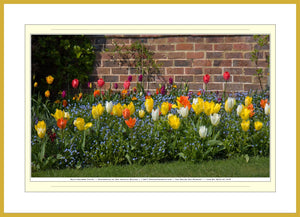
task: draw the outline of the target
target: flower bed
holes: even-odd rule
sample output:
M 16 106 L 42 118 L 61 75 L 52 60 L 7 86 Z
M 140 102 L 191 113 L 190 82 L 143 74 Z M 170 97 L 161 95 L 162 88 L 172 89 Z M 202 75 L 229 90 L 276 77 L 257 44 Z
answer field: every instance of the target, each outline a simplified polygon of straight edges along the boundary
M 178 160 L 198 162 L 206 160 L 230 158 L 237 155 L 252 156 L 269 156 L 270 135 L 270 109 L 268 92 L 256 92 L 229 94 L 208 92 L 203 89 L 196 93 L 189 92 L 187 84 L 182 88 L 172 84 L 171 80 L 160 88 L 153 94 L 145 92 L 141 85 L 130 90 L 130 77 L 124 84 L 124 88 L 121 92 L 109 90 L 100 91 L 106 81 L 99 79 L 98 83 L 99 89 L 90 94 L 82 94 L 78 89 L 78 80 L 74 80 L 72 84 L 77 94 L 70 96 L 64 90 L 54 103 L 44 99 L 50 92 L 45 93 L 45 97 L 40 95 L 32 98 L 32 132 L 31 145 L 32 157 L 31 161 L 33 170 L 53 168 L 61 168 L 102 167 L 107 165 L 128 164 L 143 164 Z M 204 76 L 206 85 L 209 81 L 209 76 Z M 230 77 L 229 73 L 224 76 L 225 81 Z

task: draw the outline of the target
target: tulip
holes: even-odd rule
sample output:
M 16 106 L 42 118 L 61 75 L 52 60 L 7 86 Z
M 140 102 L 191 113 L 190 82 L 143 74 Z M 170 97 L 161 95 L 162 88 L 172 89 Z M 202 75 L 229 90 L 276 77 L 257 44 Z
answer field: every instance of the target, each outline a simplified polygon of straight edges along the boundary
M 129 119 L 130 117 L 130 110 L 127 108 L 125 108 L 122 113 L 124 118 L 125 119 Z
M 147 98 L 145 101 L 145 107 L 147 112 L 150 113 L 151 113 L 151 112 L 153 109 L 153 105 L 154 103 L 152 98 Z
M 65 98 L 66 94 L 66 91 L 64 89 L 61 94 L 62 98 Z
M 169 112 L 169 103 L 167 102 L 163 102 L 161 106 L 161 111 L 162 115 L 166 116 L 165 115 Z
M 244 106 L 240 104 L 237 108 L 237 114 L 239 117 L 242 110 L 243 110 Z
M 247 106 L 247 109 L 251 111 L 250 112 L 249 116 L 251 117 L 255 114 L 253 104 L 251 104 Z
M 121 104 L 119 102 L 118 104 L 113 106 L 112 110 L 112 114 L 116 116 L 121 117 L 122 115 L 122 111 L 123 109 Z
M 36 81 L 34 84 L 34 87 L 37 87 L 38 85 L 38 83 Z
M 130 74 L 128 77 L 128 81 L 131 82 L 132 80 L 132 76 Z
M 196 115 L 199 115 L 202 111 L 203 113 L 204 108 L 204 104 L 203 100 L 201 101 L 200 101 L 196 104 L 192 104 L 192 107 Z
M 265 99 L 261 99 L 260 104 L 263 109 L 264 109 L 266 104 L 267 104 L 268 100 L 268 99 L 263 100 Z
M 165 86 L 162 86 L 161 89 L 161 94 L 164 95 L 166 94 L 166 91 Z
M 189 112 L 189 111 L 188 107 L 180 107 L 182 108 L 178 108 L 180 109 L 176 111 L 184 118 L 186 118 L 188 116 Z
M 113 104 L 112 101 L 108 102 L 109 101 L 106 101 L 105 106 L 107 113 L 110 114 L 111 113 L 113 108 Z
M 179 96 L 181 97 L 177 97 L 177 103 L 179 108 L 182 107 L 186 107 L 186 106 L 190 109 L 192 107 L 188 99 L 190 97 L 186 96 Z
M 46 81 L 48 84 L 52 84 L 54 80 L 54 78 L 50 75 L 46 77 Z
M 219 124 L 221 116 L 220 114 L 215 113 L 212 115 L 210 115 L 210 118 L 212 125 L 217 126 Z
M 228 98 L 225 103 L 225 110 L 227 113 L 231 113 L 232 110 L 235 104 L 235 99 L 231 97 L 228 97 Z
M 207 135 L 207 133 L 208 129 L 204 126 L 200 126 L 199 130 L 199 134 L 201 138 L 205 138 Z
M 230 77 L 230 73 L 226 71 L 223 75 L 224 80 L 227 81 L 228 81 Z
M 218 113 L 220 111 L 221 107 L 221 103 L 217 103 L 214 105 L 213 112 L 214 113 Z
M 103 87 L 105 83 L 103 79 L 101 77 L 100 80 L 99 78 L 97 82 L 99 87 L 102 88 Z
M 123 85 L 124 87 L 124 89 L 128 90 L 130 86 L 130 81 L 125 81 Z
M 179 128 L 180 124 L 180 120 L 176 115 L 170 114 L 168 116 L 168 122 L 169 124 L 172 128 L 173 129 L 177 130 Z
M 210 78 L 210 77 L 207 73 L 203 78 L 204 83 L 207 84 L 209 82 Z
M 96 90 L 95 89 L 94 94 L 95 99 L 97 96 L 100 96 L 100 90 Z
M 270 106 L 268 102 L 265 106 L 264 110 L 266 115 L 269 115 L 270 113 Z
M 246 121 L 247 120 L 249 119 L 250 115 L 251 112 L 248 108 L 244 107 L 241 112 L 240 115 L 242 119 Z
M 173 85 L 173 78 L 171 76 L 169 79 L 169 84 L 172 85 Z
M 130 116 L 129 120 L 125 120 L 126 125 L 130 128 L 133 128 L 134 127 L 136 122 L 136 118 L 133 118 L 133 120 Z
M 258 131 L 263 127 L 263 123 L 259 121 L 256 121 L 254 124 L 255 130 Z
M 138 76 L 138 81 L 141 82 L 142 82 L 143 78 L 143 75 L 142 74 Z
M 63 107 L 66 107 L 68 103 L 67 104 L 67 100 L 64 100 L 62 101 Z
M 198 104 L 199 98 L 193 98 L 193 103 L 191 104 L 196 104 L 194 105 Z
M 130 115 L 133 115 L 135 111 L 135 107 L 132 101 L 128 106 L 128 108 L 130 111 Z
M 64 118 L 65 112 L 61 110 L 57 109 L 56 110 L 55 114 L 50 114 L 55 118 L 56 122 L 58 119 Z
M 85 123 L 84 119 L 82 118 L 77 118 L 74 122 L 74 124 L 80 132 L 81 131 L 82 131 L 87 129 L 91 127 L 92 127 L 92 123 L 90 122 L 86 124 Z
M 59 119 L 57 121 L 57 126 L 61 129 L 65 129 L 67 124 L 67 120 L 63 118 Z
M 100 103 L 96 106 L 92 106 L 92 115 L 94 119 L 98 119 L 103 113 L 105 108 L 103 107 L 101 103 Z
M 204 113 L 208 116 L 213 114 L 214 112 L 215 103 L 212 101 L 213 102 L 209 102 L 205 101 L 204 104 Z
M 154 108 L 152 111 L 152 117 L 153 121 L 158 121 L 159 119 L 159 110 L 157 107 L 156 111 Z
M 245 99 L 245 105 L 246 107 L 250 105 L 252 102 L 252 97 L 247 96 Z
M 116 89 L 118 89 L 118 84 L 116 82 L 114 85 L 115 90 Z
M 72 82 L 72 86 L 75 90 L 77 88 L 79 84 L 79 80 L 78 79 L 74 79 Z
M 91 88 L 93 87 L 92 82 L 88 82 L 88 86 L 87 84 L 88 88 L 92 89 Z
M 48 90 L 46 91 L 45 92 L 45 97 L 48 98 L 50 97 L 50 91 Z
M 246 132 L 247 131 L 249 130 L 250 124 L 250 120 L 246 121 L 244 119 L 241 124 L 242 130 Z
M 44 137 L 46 133 L 46 123 L 43 121 L 38 121 L 38 122 L 35 126 L 35 130 L 36 130 L 38 135 L 41 139 L 44 138 Z
M 63 118 L 69 120 L 70 119 L 70 115 L 69 112 L 64 112 L 63 110 L 64 116 Z
M 145 113 L 145 111 L 143 110 L 139 110 L 139 117 L 142 118 L 144 117 Z

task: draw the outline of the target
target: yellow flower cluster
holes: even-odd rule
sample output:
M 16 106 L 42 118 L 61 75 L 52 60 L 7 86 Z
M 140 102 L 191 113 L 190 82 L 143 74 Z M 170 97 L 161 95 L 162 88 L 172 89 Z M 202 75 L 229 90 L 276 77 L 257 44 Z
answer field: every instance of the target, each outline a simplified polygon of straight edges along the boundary
M 69 113 L 59 109 L 56 109 L 56 110 L 55 114 L 51 114 L 55 119 L 56 121 L 62 118 L 69 120 L 70 119 L 70 115 Z

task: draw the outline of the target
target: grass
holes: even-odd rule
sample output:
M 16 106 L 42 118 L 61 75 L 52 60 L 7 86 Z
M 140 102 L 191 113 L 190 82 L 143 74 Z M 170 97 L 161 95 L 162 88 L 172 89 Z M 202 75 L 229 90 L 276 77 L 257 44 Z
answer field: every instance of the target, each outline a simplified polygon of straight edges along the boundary
M 111 166 L 100 168 L 68 169 L 58 170 L 48 170 L 36 172 L 32 174 L 32 177 L 269 177 L 269 158 L 265 157 L 252 157 L 248 162 L 242 157 L 233 159 L 209 161 L 200 163 L 185 162 L 179 161 L 160 164 L 137 165 L 115 166 Z

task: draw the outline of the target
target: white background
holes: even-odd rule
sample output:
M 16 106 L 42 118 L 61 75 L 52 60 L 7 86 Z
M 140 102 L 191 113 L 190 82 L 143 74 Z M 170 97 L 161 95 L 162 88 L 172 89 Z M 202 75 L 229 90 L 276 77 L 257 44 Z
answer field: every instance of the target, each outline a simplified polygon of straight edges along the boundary
M 296 76 L 296 5 L 152 5 L 17 5 L 11 4 L 4 7 L 5 35 L 4 93 L 5 125 L 4 151 L 5 159 L 5 193 L 4 203 L 5 212 L 160 212 L 296 212 L 296 206 Z M 24 58 L 24 33 L 25 24 L 276 24 L 276 193 L 136 193 L 25 193 L 24 180 L 24 132 L 25 118 L 24 113 L 25 101 L 23 92 L 25 79 Z

